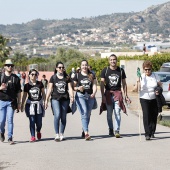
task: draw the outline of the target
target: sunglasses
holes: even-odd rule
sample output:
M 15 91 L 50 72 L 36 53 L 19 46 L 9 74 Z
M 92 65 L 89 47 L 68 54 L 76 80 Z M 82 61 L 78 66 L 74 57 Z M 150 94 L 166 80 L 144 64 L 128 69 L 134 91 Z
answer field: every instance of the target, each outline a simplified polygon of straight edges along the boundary
M 5 64 L 5 66 L 10 67 L 14 67 L 14 65 L 12 64 Z
M 37 74 L 33 74 L 32 72 L 31 76 L 37 76 Z
M 60 69 L 64 69 L 64 67 L 57 67 Z
M 143 69 L 146 71 L 151 71 L 151 69 Z

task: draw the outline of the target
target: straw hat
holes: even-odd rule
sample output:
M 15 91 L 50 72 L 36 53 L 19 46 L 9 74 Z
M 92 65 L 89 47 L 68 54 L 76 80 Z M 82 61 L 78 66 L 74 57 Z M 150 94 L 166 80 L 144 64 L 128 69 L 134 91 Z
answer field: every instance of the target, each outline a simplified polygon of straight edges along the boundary
M 11 60 L 12 59 L 8 59 L 5 61 L 5 65 L 8 64 L 13 64 Z

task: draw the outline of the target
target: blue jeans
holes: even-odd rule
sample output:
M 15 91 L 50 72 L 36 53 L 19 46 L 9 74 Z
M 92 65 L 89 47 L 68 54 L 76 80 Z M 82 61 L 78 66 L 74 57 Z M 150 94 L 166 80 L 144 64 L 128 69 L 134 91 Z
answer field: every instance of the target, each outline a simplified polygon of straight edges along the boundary
M 34 114 L 36 115 L 31 115 L 29 116 L 30 124 L 30 130 L 31 136 L 34 136 L 35 138 L 35 123 L 36 125 L 36 131 L 39 132 L 41 131 L 42 125 L 42 114 Z
M 36 131 L 39 132 L 41 131 L 42 125 L 42 120 L 43 114 L 41 113 L 42 114 L 38 114 L 36 113 L 37 111 L 35 108 L 35 115 L 30 115 L 29 110 L 30 109 L 30 105 L 28 104 L 26 104 L 25 109 L 25 110 L 30 122 L 30 130 L 31 136 L 34 136 L 35 138 L 35 124 L 36 126 Z
M 90 120 L 91 111 L 93 107 L 94 103 L 94 98 L 87 97 L 81 93 L 77 92 L 75 96 L 76 103 L 79 111 L 81 115 L 82 126 L 84 131 L 84 132 L 88 132 L 88 127 Z
M 5 126 L 6 118 L 7 116 L 8 126 L 8 139 L 12 137 L 13 133 L 13 123 L 14 111 L 11 106 L 11 101 L 4 101 L 0 100 L 0 133 L 5 133 Z
M 54 115 L 54 123 L 55 133 L 58 134 L 59 134 L 59 124 L 60 126 L 60 133 L 63 134 L 66 126 L 66 118 L 67 112 L 69 105 L 70 101 L 68 100 L 63 100 L 57 101 L 59 100 L 52 99 L 52 108 Z M 61 123 L 60 125 L 60 121 L 61 119 Z
M 109 128 L 109 129 L 115 129 L 113 130 L 115 131 L 119 131 L 120 129 L 121 117 L 121 113 L 120 115 L 121 108 L 119 106 L 119 101 L 115 101 L 115 103 L 113 97 L 112 99 L 112 103 L 114 104 L 110 105 L 109 106 L 106 102 L 107 112 L 107 120 Z M 113 120 L 112 118 L 113 112 L 114 109 L 115 121 L 115 123 L 114 128 L 113 127 Z

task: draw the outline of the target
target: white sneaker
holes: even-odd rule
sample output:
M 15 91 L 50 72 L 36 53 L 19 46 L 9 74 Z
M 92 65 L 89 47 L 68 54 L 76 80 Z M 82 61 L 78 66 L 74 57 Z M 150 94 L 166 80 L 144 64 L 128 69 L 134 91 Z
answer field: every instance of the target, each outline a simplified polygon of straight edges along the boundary
M 56 141 L 60 141 L 60 137 L 59 134 L 56 134 L 54 141 L 55 140 Z
M 60 141 L 64 140 L 64 135 L 62 134 L 60 134 Z

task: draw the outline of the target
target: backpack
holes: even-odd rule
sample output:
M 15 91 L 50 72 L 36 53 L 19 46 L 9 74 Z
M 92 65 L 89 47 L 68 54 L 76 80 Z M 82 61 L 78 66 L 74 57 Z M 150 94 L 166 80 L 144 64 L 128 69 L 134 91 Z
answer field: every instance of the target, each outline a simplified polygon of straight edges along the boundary
M 12 86 L 15 92 L 16 90 L 15 89 L 15 85 L 14 85 L 16 82 L 16 76 L 15 78 L 16 75 L 15 74 L 11 74 L 11 78 Z M 5 73 L 1 73 L 0 77 L 1 76 L 0 83 L 1 85 L 4 79 Z
M 11 74 L 11 77 L 12 87 L 16 93 L 16 87 L 15 89 L 16 85 L 15 87 L 16 79 L 16 75 L 15 74 Z M 12 99 L 11 106 L 13 109 L 14 110 L 18 109 L 17 108 L 17 98 L 15 98 L 9 97 Z M 5 74 L 6 73 L 1 73 L 0 76 L 1 76 L 0 80 L 0 84 L 2 84 Z

